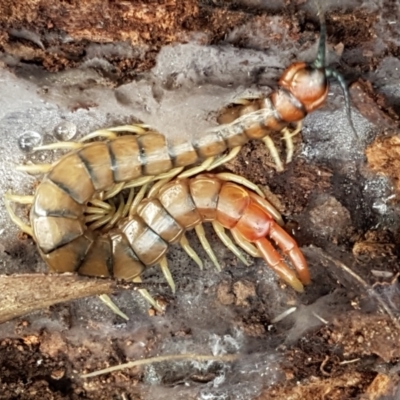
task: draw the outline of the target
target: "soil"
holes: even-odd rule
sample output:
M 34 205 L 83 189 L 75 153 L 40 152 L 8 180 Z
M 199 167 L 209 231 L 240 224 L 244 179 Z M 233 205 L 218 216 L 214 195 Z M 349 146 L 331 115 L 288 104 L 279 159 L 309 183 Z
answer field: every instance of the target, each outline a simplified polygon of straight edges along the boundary
M 3 253 L 28 275 L 0 276 L 1 299 L 0 324 L 0 399 L 150 399 L 330 399 L 400 399 L 400 287 L 399 128 L 399 101 L 387 85 L 398 82 L 395 74 L 386 81 L 374 71 L 400 54 L 398 25 L 390 22 L 400 6 L 391 2 L 358 1 L 327 7 L 328 40 L 341 62 L 338 68 L 351 83 L 352 114 L 374 126 L 361 138 L 361 157 L 346 160 L 348 152 L 332 157 L 328 151 L 319 156 L 305 157 L 301 147 L 319 149 L 323 129 L 313 119 L 302 135 L 294 137 L 295 157 L 281 174 L 271 167 L 272 159 L 263 144 L 251 142 L 224 168 L 257 183 L 284 217 L 286 230 L 294 236 L 307 258 L 313 282 L 303 294 L 298 294 L 276 279 L 259 259 L 246 268 L 221 245 L 214 245 L 224 268 L 220 274 L 210 268 L 200 271 L 176 248 L 169 256 L 177 287 L 176 296 L 171 294 L 160 273 L 152 269 L 146 272 L 143 283 L 166 308 L 164 313 L 149 308 L 133 287 L 102 280 L 101 287 L 75 276 L 45 277 L 41 269 L 32 239 L 15 239 L 14 244 L 1 244 Z M 292 41 L 303 47 L 313 44 L 320 30 L 311 1 L 273 1 L 267 6 L 262 1 L 154 1 L 106 2 L 95 0 L 54 2 L 45 0 L 20 3 L 0 0 L 0 47 L 4 66 L 21 80 L 27 79 L 33 69 L 46 77 L 57 71 L 72 71 L 99 59 L 103 60 L 94 67 L 103 79 L 85 84 L 109 88 L 145 78 L 163 48 L 169 44 L 192 43 L 212 47 L 227 43 L 239 49 L 268 50 L 268 46 L 289 46 Z M 126 369 L 86 379 L 80 375 L 133 360 L 164 354 L 197 353 L 238 354 L 234 362 L 168 362 Z M 127 322 L 104 307 L 94 294 L 114 292 L 113 298 L 131 319 Z M 256 85 L 262 80 L 263 71 L 255 71 L 250 82 Z M 394 38 L 378 51 L 378 37 Z M 273 139 L 282 155 L 286 151 L 279 136 Z M 96 108 L 96 101 L 89 105 L 85 101 L 76 108 Z M 340 136 L 333 121 L 329 130 Z M 270 26 L 271 17 L 282 17 L 274 20 L 278 28 Z M 288 310 L 293 311 L 280 320 L 276 318 Z M 367 189 L 375 182 L 379 189 Z

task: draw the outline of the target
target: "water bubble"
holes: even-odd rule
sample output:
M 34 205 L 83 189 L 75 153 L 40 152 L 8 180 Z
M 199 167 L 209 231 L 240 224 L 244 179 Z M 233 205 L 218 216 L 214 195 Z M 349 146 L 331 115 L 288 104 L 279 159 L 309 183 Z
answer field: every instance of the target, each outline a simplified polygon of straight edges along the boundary
M 33 131 L 25 131 L 18 139 L 18 143 L 19 147 L 22 151 L 27 153 L 32 152 L 34 147 L 40 146 L 42 144 L 43 138 L 41 134 L 37 132 Z
M 77 132 L 77 128 L 75 124 L 69 121 L 63 121 L 56 126 L 54 130 L 54 137 L 59 141 L 68 141 L 74 138 Z

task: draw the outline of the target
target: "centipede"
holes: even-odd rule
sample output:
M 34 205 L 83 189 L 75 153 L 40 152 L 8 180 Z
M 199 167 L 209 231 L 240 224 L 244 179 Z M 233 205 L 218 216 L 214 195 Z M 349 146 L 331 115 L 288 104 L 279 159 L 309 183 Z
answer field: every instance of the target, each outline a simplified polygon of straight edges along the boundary
M 306 262 L 295 241 L 280 226 L 281 217 L 263 197 L 257 186 L 233 174 L 210 175 L 210 171 L 236 157 L 243 145 L 251 140 L 262 140 L 271 152 L 278 171 L 283 170 L 283 164 L 270 136 L 273 132 L 281 132 L 288 146 L 287 162 L 291 161 L 293 154 L 292 136 L 298 132 L 306 115 L 322 106 L 327 98 L 330 77 L 335 78 L 343 89 L 347 115 L 351 124 L 348 90 L 342 75 L 328 66 L 325 61 L 326 31 L 324 18 L 320 16 L 321 28 L 317 57 L 313 63 L 296 62 L 284 71 L 279 80 L 277 89 L 268 96 L 255 99 L 242 99 L 222 110 L 218 119 L 219 125 L 188 140 L 178 139 L 170 140 L 147 125 L 137 124 L 98 130 L 86 135 L 77 142 L 62 142 L 36 147 L 35 151 L 62 148 L 70 151 L 53 164 L 19 166 L 17 169 L 31 173 L 44 173 L 44 177 L 33 196 L 20 196 L 8 192 L 5 197 L 5 205 L 12 220 L 25 232 L 34 238 L 42 257 L 51 270 L 57 272 L 76 272 L 86 275 L 138 280 L 146 267 L 159 264 L 172 288 L 173 284 L 167 264 L 165 255 L 170 245 L 178 242 L 200 266 L 199 259 L 190 247 L 183 233 L 190 229 L 195 230 L 204 248 L 217 267 L 219 265 L 204 234 L 203 223 L 209 221 L 225 245 L 241 258 L 240 251 L 224 231 L 229 230 L 238 246 L 254 257 L 261 257 L 282 279 L 299 292 L 311 281 Z M 126 204 L 121 200 L 116 211 L 112 199 L 124 191 L 139 187 L 144 188 L 156 181 L 148 197 L 130 195 Z M 30 226 L 16 216 L 11 206 L 14 201 L 31 205 Z M 290 261 L 294 269 L 290 268 L 268 239 L 273 240 Z M 295 125 L 294 132 L 288 129 Z
M 190 245 L 185 235 L 188 230 L 194 229 L 203 248 L 219 271 L 221 267 L 205 234 L 204 223 L 210 223 L 219 238 L 242 262 L 249 265 L 242 251 L 254 257 L 261 257 L 277 275 L 298 292 L 303 292 L 303 285 L 310 284 L 310 276 L 305 259 L 293 238 L 281 227 L 282 219 L 278 211 L 265 199 L 245 186 L 231 181 L 232 175 L 220 174 L 201 174 L 191 178 L 177 179 L 161 185 L 153 186 L 146 197 L 136 202 L 129 195 L 127 201 L 121 200 L 117 226 L 102 232 L 99 228 L 89 229 L 86 218 L 96 214 L 95 210 L 77 202 L 53 181 L 47 179 L 39 185 L 33 200 L 30 215 L 31 230 L 21 227 L 26 232 L 33 235 L 41 255 L 52 272 L 74 272 L 87 276 L 106 277 L 141 282 L 140 276 L 146 268 L 156 265 L 160 266 L 171 288 L 175 293 L 175 284 L 168 266 L 166 255 L 172 244 L 180 244 L 190 257 L 202 268 L 204 263 Z M 155 302 L 145 289 L 140 289 L 141 294 L 154 306 Z M 286 255 L 293 268 L 283 259 Z M 10 205 L 6 202 L 6 206 L 11 215 Z M 275 243 L 280 252 L 272 245 L 271 240 Z M 226 231 L 230 232 L 233 239 L 227 235 Z

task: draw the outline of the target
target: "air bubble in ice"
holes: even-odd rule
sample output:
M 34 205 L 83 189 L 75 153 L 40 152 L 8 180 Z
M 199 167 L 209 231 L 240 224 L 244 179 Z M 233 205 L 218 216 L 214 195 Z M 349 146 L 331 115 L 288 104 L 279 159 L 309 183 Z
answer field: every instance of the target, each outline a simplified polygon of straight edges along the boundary
M 77 128 L 75 124 L 69 121 L 63 121 L 56 126 L 54 130 L 54 137 L 59 141 L 68 141 L 74 138 L 77 132 Z
M 33 131 L 25 131 L 18 139 L 18 143 L 19 147 L 23 152 L 27 152 L 28 153 L 34 150 L 33 149 L 33 148 L 41 145 L 43 139 L 41 134 L 37 132 Z

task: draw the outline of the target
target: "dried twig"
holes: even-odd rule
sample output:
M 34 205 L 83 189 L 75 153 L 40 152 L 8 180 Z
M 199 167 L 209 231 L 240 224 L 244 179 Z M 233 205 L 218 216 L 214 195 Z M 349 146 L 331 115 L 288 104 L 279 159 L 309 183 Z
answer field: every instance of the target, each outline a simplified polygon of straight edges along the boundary
M 377 301 L 384 311 L 388 314 L 396 328 L 400 330 L 400 324 L 399 322 L 389 307 L 379 294 L 364 280 L 352 270 L 340 261 L 332 257 L 320 248 L 311 245 L 310 247 L 322 257 L 328 260 L 334 264 L 339 268 L 344 271 L 351 276 L 365 289 L 367 293 Z
M 194 361 L 201 362 L 212 361 L 227 362 L 231 362 L 237 360 L 238 356 L 237 354 L 219 355 L 215 356 L 211 355 L 202 355 L 187 353 L 189 354 L 170 355 L 155 357 L 144 359 L 134 361 L 95 371 L 91 373 L 81 375 L 80 378 L 88 378 L 93 377 L 112 372 L 135 367 L 137 366 L 150 364 L 162 362 L 167 361 L 180 361 L 180 360 L 193 362 Z

